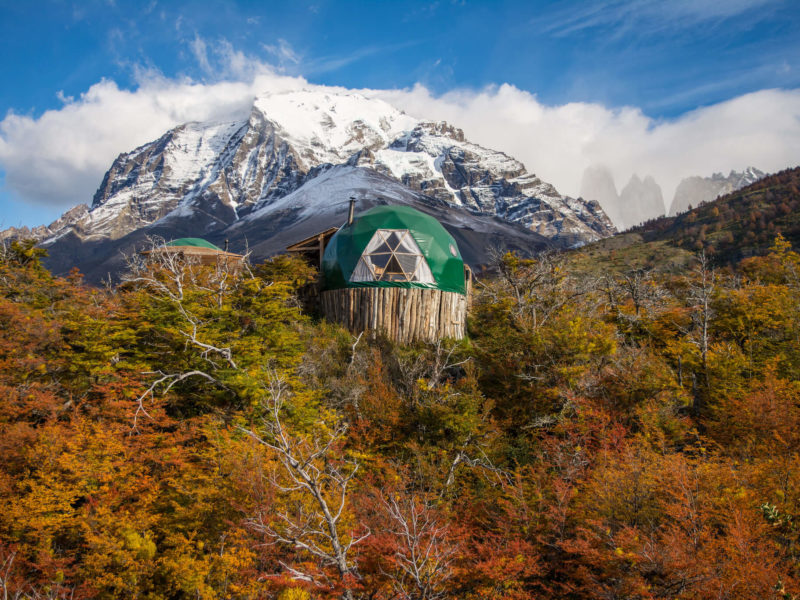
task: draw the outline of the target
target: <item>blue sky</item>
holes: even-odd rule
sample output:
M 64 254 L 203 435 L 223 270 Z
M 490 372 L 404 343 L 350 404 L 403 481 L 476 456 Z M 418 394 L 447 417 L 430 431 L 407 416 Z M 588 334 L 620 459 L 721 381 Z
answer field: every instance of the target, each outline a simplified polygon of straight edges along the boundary
M 598 2 L 471 1 L 405 2 L 281 1 L 200 2 L 99 0 L 27 2 L 0 0 L 0 117 L 11 113 L 39 120 L 46 111 L 61 111 L 100 81 L 113 81 L 121 89 L 136 90 L 144 73 L 172 80 L 206 83 L 246 76 L 232 68 L 231 53 L 271 66 L 280 74 L 302 77 L 314 84 L 387 90 L 423 85 L 434 98 L 456 90 L 480 90 L 492 85 L 508 84 L 535 97 L 544 107 L 583 103 L 609 108 L 635 107 L 653 123 L 671 122 L 702 106 L 711 106 L 749 93 L 772 88 L 791 90 L 800 87 L 800 8 L 798 0 L 602 0 Z M 0 151 L 0 225 L 37 224 L 57 215 L 65 206 L 55 200 L 27 195 L 23 188 L 10 185 Z M 6 155 L 14 152 L 12 139 L 0 122 L 0 142 L 5 135 Z

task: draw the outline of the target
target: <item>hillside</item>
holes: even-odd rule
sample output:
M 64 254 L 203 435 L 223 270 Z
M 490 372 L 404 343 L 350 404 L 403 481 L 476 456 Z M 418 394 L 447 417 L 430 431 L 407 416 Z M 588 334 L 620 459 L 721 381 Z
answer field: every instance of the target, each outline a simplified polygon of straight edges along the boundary
M 645 241 L 668 241 L 673 245 L 689 251 L 703 250 L 718 262 L 735 262 L 745 257 L 763 254 L 771 245 L 778 232 L 795 245 L 800 245 L 800 166 L 768 176 L 751 185 L 674 217 L 658 219 L 632 230 L 633 233 L 640 233 Z
M 593 243 L 571 255 L 587 269 L 593 269 L 600 265 L 620 269 L 630 266 L 640 266 L 665 268 L 689 264 L 694 255 L 703 250 L 715 265 L 733 265 L 747 257 L 762 256 L 768 252 L 779 233 L 796 248 L 800 248 L 800 166 L 765 177 L 753 184 L 676 216 L 655 219 L 621 234 Z

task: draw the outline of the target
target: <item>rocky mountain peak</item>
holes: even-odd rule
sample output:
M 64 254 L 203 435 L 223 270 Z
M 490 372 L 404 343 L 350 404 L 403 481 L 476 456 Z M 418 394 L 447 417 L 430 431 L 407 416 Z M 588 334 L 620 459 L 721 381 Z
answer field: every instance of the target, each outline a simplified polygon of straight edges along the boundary
M 648 175 L 642 180 L 637 174 L 633 174 L 630 180 L 620 193 L 619 201 L 624 215 L 625 226 L 631 226 L 639 224 L 655 217 L 662 216 L 665 212 L 662 192 L 660 187 L 652 176 Z
M 565 246 L 578 245 L 613 234 L 614 227 L 597 203 L 564 197 L 552 185 L 529 173 L 521 162 L 506 154 L 471 143 L 462 130 L 446 122 L 418 120 L 377 99 L 350 92 L 336 93 L 302 90 L 257 96 L 246 119 L 226 122 L 188 123 L 174 128 L 153 142 L 119 155 L 103 178 L 90 209 L 71 215 L 62 230 L 69 230 L 73 246 L 125 239 L 137 232 L 189 230 L 192 235 L 210 237 L 229 231 L 247 217 L 249 235 L 275 235 L 275 229 L 256 226 L 264 220 L 281 218 L 286 227 L 295 222 L 286 215 L 298 213 L 300 201 L 315 204 L 303 207 L 304 218 L 325 214 L 323 205 L 350 196 L 342 187 L 374 185 L 374 190 L 353 190 L 363 197 L 386 195 L 387 181 L 394 181 L 415 198 L 424 198 L 461 212 L 503 219 Z M 340 167 L 370 169 L 381 177 L 341 175 L 331 179 L 327 176 Z M 324 181 L 337 183 L 330 195 L 301 193 Z M 64 243 L 48 229 L 39 236 L 47 245 Z
M 422 121 L 413 130 L 412 135 L 420 136 L 425 134 L 433 136 L 446 137 L 458 142 L 466 142 L 464 133 L 462 129 L 455 127 L 444 121 Z
M 706 202 L 712 201 L 718 197 L 745 187 L 763 178 L 766 174 L 755 167 L 748 167 L 741 172 L 731 170 L 727 176 L 722 173 L 715 173 L 708 177 L 693 176 L 683 179 L 676 189 L 669 212 L 670 215 L 675 215 Z
M 609 170 L 602 167 L 593 167 L 586 170 L 580 193 L 585 197 L 598 200 L 614 223 L 621 228 L 629 227 L 664 214 L 665 205 L 661 189 L 653 177 L 648 176 L 643 179 L 634 174 L 618 196 Z M 677 187 L 668 214 L 673 215 L 705 202 L 709 202 L 720 196 L 742 188 L 757 181 L 766 175 L 752 166 L 741 172 L 732 170 L 729 174 L 715 173 L 708 177 L 694 176 L 683 179 Z
M 0 242 L 13 239 L 33 239 L 40 240 L 57 237 L 65 231 L 71 229 L 74 223 L 78 222 L 88 214 L 89 210 L 89 206 L 85 204 L 80 204 L 65 212 L 62 216 L 48 225 L 37 226 L 32 228 L 28 227 L 13 227 L 0 231 Z
M 619 204 L 619 195 L 615 184 L 613 175 L 608 167 L 601 165 L 595 165 L 585 168 L 581 181 L 580 196 L 585 199 L 598 202 L 616 227 L 622 230 L 625 226 L 625 220 Z
M 583 173 L 580 190 L 581 197 L 596 200 L 603 204 L 609 203 L 618 198 L 618 192 L 615 184 L 613 175 L 608 168 L 602 165 L 594 165 L 586 168 Z

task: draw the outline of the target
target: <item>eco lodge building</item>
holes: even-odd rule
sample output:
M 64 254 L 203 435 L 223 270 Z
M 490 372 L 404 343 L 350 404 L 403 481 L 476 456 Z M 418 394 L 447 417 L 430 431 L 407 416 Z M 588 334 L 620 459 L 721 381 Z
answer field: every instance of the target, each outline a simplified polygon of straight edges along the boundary
M 155 258 L 156 255 L 170 255 L 175 256 L 188 263 L 215 266 L 224 266 L 236 270 L 240 269 L 244 259 L 243 255 L 228 252 L 201 238 L 181 238 L 166 243 L 156 248 L 141 252 L 143 256 Z
M 320 268 L 321 277 L 316 300 L 322 313 L 327 319 L 340 323 L 356 335 L 366 331 L 379 332 L 396 342 L 405 344 L 417 341 L 434 342 L 444 338 L 462 339 L 465 334 L 466 316 L 471 290 L 471 271 L 463 260 L 455 240 L 436 219 L 409 206 L 376 206 L 353 219 L 354 205 L 351 201 L 350 217 L 345 225 L 328 229 L 287 247 L 288 252 L 302 255 Z M 177 257 L 186 263 L 240 269 L 245 257 L 228 252 L 201 238 L 180 238 L 143 252 L 144 256 L 155 258 L 166 254 Z
M 326 318 L 340 323 L 354 333 L 367 331 L 380 332 L 399 344 L 417 341 L 434 342 L 443 338 L 463 339 L 465 333 L 466 315 L 471 286 L 471 271 L 464 263 L 455 240 L 435 218 L 407 206 L 377 206 L 354 218 L 352 201 L 348 223 L 339 228 L 332 228 L 289 246 L 287 251 L 304 255 L 312 262 L 320 265 L 321 278 L 320 309 Z

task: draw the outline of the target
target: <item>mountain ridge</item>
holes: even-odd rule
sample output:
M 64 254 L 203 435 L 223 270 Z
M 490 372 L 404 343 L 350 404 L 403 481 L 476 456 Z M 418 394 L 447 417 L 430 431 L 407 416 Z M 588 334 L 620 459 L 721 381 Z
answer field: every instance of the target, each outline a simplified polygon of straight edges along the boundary
M 720 173 L 715 173 L 708 177 L 693 176 L 685 178 L 681 181 L 676 189 L 668 214 L 674 216 L 702 203 L 711 201 L 719 197 L 743 188 L 765 177 L 765 173 L 754 167 L 748 167 L 740 173 L 732 169 L 727 177 Z
M 765 173 L 754 167 L 748 167 L 740 172 L 733 170 L 726 176 L 721 173 L 715 173 L 707 177 L 697 175 L 686 177 L 677 186 L 670 206 L 666 205 L 660 186 L 652 176 L 648 175 L 641 179 L 637 173 L 633 173 L 629 181 L 621 191 L 617 192 L 614 176 L 608 168 L 601 164 L 585 168 L 582 178 L 580 190 L 580 197 L 597 200 L 619 231 L 631 228 L 663 215 L 673 216 L 686 211 L 691 208 L 747 186 L 765 177 Z
M 561 196 L 553 186 L 527 171 L 523 164 L 509 155 L 470 143 L 459 128 L 442 121 L 427 121 L 410 117 L 385 102 L 351 93 L 336 94 L 302 91 L 263 95 L 255 99 L 248 118 L 223 122 L 186 123 L 168 131 L 154 141 L 119 155 L 106 173 L 90 205 L 47 227 L 29 231 L 53 254 L 68 252 L 79 267 L 92 273 L 100 266 L 98 243 L 141 238 L 136 232 L 188 232 L 201 237 L 230 239 L 233 249 L 252 247 L 271 252 L 280 251 L 263 236 L 280 234 L 270 224 L 277 219 L 290 229 L 298 224 L 277 215 L 287 208 L 282 201 L 335 168 L 337 197 L 301 194 L 320 218 L 304 217 L 304 230 L 334 226 L 326 206 L 338 200 L 346 200 L 354 192 L 339 183 L 350 182 L 362 204 L 372 195 L 377 203 L 387 190 L 400 202 L 428 206 L 428 198 L 444 212 L 460 211 L 474 230 L 485 230 L 495 216 L 519 228 L 503 226 L 513 247 L 524 250 L 526 236 L 532 249 L 541 247 L 546 238 L 553 247 L 571 247 L 610 235 L 616 230 L 597 202 Z M 250 214 L 260 214 L 262 226 L 233 227 Z M 65 268 L 65 260 L 50 259 L 50 264 Z M 241 230 L 250 231 L 247 240 L 239 239 Z M 346 169 L 372 170 L 376 176 Z M 391 181 L 397 182 L 407 191 L 399 192 Z

